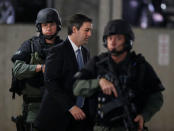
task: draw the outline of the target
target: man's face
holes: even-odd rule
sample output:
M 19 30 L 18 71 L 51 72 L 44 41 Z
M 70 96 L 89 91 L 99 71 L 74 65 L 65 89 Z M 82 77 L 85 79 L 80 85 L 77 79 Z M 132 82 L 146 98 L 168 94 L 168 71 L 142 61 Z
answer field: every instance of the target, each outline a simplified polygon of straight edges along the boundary
M 111 35 L 107 37 L 107 47 L 109 51 L 115 50 L 118 51 L 122 51 L 124 47 L 125 40 L 125 36 L 124 35 L 116 34 L 115 35 Z
M 41 26 L 43 35 L 54 35 L 55 34 L 57 30 L 57 26 L 55 22 L 51 23 L 42 23 Z
M 83 45 L 87 43 L 89 38 L 92 34 L 92 23 L 90 22 L 84 22 L 80 28 L 79 31 L 74 25 L 73 29 L 74 27 L 73 31 L 74 29 L 73 33 L 75 33 L 76 41 L 76 42 L 78 45 L 79 46 Z

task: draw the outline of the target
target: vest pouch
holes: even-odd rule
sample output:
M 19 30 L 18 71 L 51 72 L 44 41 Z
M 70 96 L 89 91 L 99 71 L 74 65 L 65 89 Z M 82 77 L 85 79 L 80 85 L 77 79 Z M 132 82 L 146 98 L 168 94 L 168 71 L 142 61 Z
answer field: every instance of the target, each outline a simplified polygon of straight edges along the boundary
M 40 57 L 38 52 L 35 52 L 31 53 L 30 65 L 31 64 L 44 64 L 44 60 L 41 58 Z

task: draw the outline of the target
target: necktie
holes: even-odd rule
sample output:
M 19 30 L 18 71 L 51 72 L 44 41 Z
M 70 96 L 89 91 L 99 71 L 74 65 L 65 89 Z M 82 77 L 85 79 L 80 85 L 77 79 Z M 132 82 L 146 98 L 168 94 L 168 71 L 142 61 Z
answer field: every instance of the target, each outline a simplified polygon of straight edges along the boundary
M 82 68 L 84 65 L 82 56 L 81 51 L 79 48 L 76 52 L 77 52 L 77 61 L 79 69 L 79 70 L 82 69 Z
M 82 56 L 80 49 L 79 49 L 75 52 L 77 52 L 77 61 L 79 69 L 79 70 L 83 68 L 82 67 L 84 66 L 84 64 Z M 83 108 L 84 102 L 84 97 L 80 96 L 78 96 L 76 101 L 76 105 L 81 108 L 82 106 Z

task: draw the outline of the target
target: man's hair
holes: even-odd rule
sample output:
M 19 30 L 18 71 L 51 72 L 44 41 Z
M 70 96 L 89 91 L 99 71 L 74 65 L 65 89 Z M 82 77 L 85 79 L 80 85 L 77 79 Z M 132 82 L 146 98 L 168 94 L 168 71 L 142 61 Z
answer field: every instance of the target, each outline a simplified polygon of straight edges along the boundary
M 79 30 L 81 26 L 82 26 L 84 22 L 88 22 L 92 23 L 92 19 L 87 16 L 83 14 L 78 13 L 76 14 L 70 17 L 72 18 L 69 19 L 68 26 L 68 35 L 71 35 L 72 33 L 72 27 L 74 26 Z

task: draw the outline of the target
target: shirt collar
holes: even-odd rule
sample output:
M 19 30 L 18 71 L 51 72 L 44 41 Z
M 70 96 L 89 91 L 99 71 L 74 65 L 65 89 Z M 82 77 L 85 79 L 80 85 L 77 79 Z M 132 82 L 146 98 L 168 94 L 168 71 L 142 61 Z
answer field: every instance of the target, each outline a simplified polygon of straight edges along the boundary
M 81 45 L 80 47 L 76 46 L 76 44 L 71 40 L 69 36 L 68 37 L 68 38 L 72 46 L 75 53 L 76 53 L 76 52 L 79 48 L 81 51 Z

